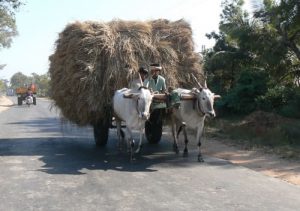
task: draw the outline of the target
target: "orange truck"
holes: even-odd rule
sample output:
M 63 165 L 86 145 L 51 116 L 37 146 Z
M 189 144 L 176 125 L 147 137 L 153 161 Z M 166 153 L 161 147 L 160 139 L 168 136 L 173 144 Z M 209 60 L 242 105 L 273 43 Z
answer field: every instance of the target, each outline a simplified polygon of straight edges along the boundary
M 29 86 L 25 86 L 16 88 L 16 92 L 18 101 L 18 105 L 22 105 L 23 101 L 25 101 L 27 96 L 28 96 L 29 93 L 31 93 L 33 97 L 33 104 L 36 105 L 36 98 L 37 88 L 35 84 L 30 84 Z

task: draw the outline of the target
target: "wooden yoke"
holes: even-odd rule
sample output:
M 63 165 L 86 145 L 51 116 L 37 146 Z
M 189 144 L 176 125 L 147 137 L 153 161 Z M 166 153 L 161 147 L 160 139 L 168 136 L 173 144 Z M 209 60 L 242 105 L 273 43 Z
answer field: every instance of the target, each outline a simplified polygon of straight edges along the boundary
M 153 97 L 153 102 L 158 102 L 156 103 L 162 102 L 166 102 L 167 98 L 166 99 L 166 94 L 154 94 Z
M 133 97 L 133 93 L 124 93 L 123 96 L 125 98 L 132 98 Z
M 193 94 L 181 94 L 180 99 L 181 100 L 196 100 L 196 96 Z

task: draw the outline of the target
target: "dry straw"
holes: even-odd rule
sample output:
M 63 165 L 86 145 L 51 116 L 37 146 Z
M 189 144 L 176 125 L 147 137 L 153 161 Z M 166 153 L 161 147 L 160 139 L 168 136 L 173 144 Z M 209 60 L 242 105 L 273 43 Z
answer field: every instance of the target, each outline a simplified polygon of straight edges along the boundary
M 185 20 L 171 21 L 160 19 L 146 22 L 114 20 L 110 22 L 77 22 L 67 25 L 65 29 L 59 34 L 54 54 L 50 56 L 50 69 L 52 97 L 55 105 L 59 107 L 64 117 L 79 125 L 95 124 L 98 121 L 106 117 L 110 113 L 112 96 L 115 90 L 128 86 L 129 81 L 137 71 L 139 66 L 147 66 L 153 62 L 158 62 L 162 64 L 163 69 L 161 74 L 166 78 L 167 86 L 179 87 L 192 87 L 193 80 L 189 76 L 189 72 L 199 77 L 201 72 L 200 58 L 198 54 L 194 52 L 194 44 L 192 38 L 192 31 L 190 26 Z M 123 67 L 127 65 L 132 66 L 133 72 Z

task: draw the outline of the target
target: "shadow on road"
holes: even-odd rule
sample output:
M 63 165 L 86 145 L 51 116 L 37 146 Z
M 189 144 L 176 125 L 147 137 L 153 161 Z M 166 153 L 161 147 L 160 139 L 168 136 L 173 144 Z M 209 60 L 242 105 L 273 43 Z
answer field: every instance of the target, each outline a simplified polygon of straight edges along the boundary
M 12 125 L 21 125 L 28 129 L 27 131 L 25 130 L 24 132 L 32 135 L 32 131 L 40 133 L 60 133 L 67 136 L 71 136 L 72 133 L 74 135 L 72 136 L 81 137 L 86 137 L 87 133 L 91 133 L 91 128 L 87 127 L 79 127 L 73 124 L 66 122 L 61 121 L 59 117 L 50 117 L 46 118 L 41 118 L 30 120 L 26 120 L 14 122 L 9 122 L 5 124 Z
M 127 152 L 118 152 L 116 130 L 110 130 L 109 140 L 108 145 L 104 148 L 97 148 L 94 143 L 92 127 L 78 127 L 73 124 L 66 124 L 60 121 L 59 117 L 50 117 L 8 122 L 5 124 L 10 125 L 10 128 L 21 128 L 23 136 L 20 138 L 0 139 L 0 156 L 37 156 L 42 163 L 36 170 L 51 174 L 72 174 L 76 175 L 85 174 L 85 170 L 101 170 L 105 171 L 109 170 L 135 172 L 150 172 L 157 171 L 158 166 L 169 167 L 189 167 L 197 165 L 202 165 L 221 166 L 225 168 L 230 168 L 233 166 L 227 161 L 207 158 L 205 163 L 198 163 L 197 158 L 196 145 L 190 148 L 195 147 L 188 158 L 182 157 L 182 154 L 176 155 L 172 150 L 172 145 L 168 140 L 163 140 L 157 145 L 152 145 L 145 143 L 143 148 L 141 154 L 136 156 L 136 160 L 131 163 Z
M 94 144 L 92 138 L 70 138 L 63 137 L 59 138 L 44 138 L 0 139 L 0 156 L 40 156 L 39 160 L 44 164 L 36 170 L 51 174 L 69 174 L 76 175 L 85 174 L 85 170 L 101 170 L 105 171 L 109 170 L 135 172 L 152 172 L 157 171 L 157 165 L 160 165 L 164 167 L 189 167 L 195 165 L 218 165 L 227 168 L 231 166 L 228 162 L 216 161 L 215 160 L 209 161 L 204 164 L 196 162 L 196 158 L 194 154 L 188 158 L 184 158 L 180 155 L 177 155 L 170 151 L 171 147 L 170 143 L 165 143 L 163 142 L 158 145 L 153 145 L 145 144 L 141 155 L 136 157 L 136 160 L 131 163 L 128 154 L 124 152 L 119 152 L 116 146 L 116 139 L 111 138 L 107 147 L 105 148 L 97 148 Z

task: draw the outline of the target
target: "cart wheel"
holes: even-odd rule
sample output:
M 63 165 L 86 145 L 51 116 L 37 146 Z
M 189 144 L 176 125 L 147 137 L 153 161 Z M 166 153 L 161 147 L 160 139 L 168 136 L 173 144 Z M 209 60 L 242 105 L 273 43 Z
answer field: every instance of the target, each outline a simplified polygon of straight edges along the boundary
M 145 134 L 147 139 L 150 144 L 155 144 L 159 143 L 162 135 L 162 123 L 160 124 L 152 124 L 148 121 L 146 121 L 145 126 Z
M 109 130 L 110 126 L 110 121 L 104 120 L 100 120 L 95 124 L 93 125 L 94 131 L 94 137 L 96 146 L 101 147 L 102 147 L 106 146 L 108 139 Z
M 22 105 L 22 98 L 20 97 L 16 98 L 18 99 L 18 105 Z

